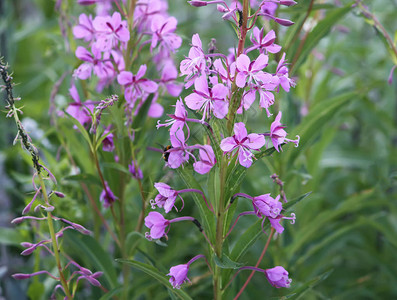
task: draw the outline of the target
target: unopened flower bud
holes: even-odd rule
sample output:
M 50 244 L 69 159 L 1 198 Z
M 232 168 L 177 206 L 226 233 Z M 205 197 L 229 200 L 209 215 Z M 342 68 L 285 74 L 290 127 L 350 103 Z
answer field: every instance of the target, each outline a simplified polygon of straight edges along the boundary
M 188 1 L 189 4 L 195 7 L 198 7 L 207 6 L 208 3 L 205 1 L 194 0 L 192 1 Z
M 58 191 L 54 191 L 54 193 L 57 197 L 62 198 L 66 197 L 64 196 L 66 195 Z
M 297 4 L 298 3 L 292 0 L 280 0 L 280 4 L 286 6 L 293 6 Z
M 292 25 L 295 23 L 291 21 L 286 19 L 278 18 L 273 19 L 276 21 L 274 22 L 276 22 L 283 26 L 287 26 L 287 27 Z
M 12 277 L 15 279 L 27 279 L 31 277 L 31 274 L 15 273 L 17 274 L 13 274 Z
M 220 4 L 217 5 L 217 10 L 222 13 L 225 13 L 229 11 L 229 10 L 222 5 Z

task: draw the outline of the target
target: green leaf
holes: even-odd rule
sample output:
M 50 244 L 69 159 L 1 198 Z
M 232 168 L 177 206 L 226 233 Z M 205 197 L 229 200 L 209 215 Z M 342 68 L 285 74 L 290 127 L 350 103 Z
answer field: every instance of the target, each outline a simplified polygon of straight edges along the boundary
M 196 205 L 199 210 L 202 226 L 203 224 L 205 232 L 211 241 L 213 240 L 215 233 L 215 223 L 214 216 L 210 210 L 207 207 L 201 195 L 197 193 L 191 193 Z M 196 180 L 193 175 L 193 170 L 191 166 L 186 166 L 183 168 L 179 168 L 176 170 L 179 175 L 188 188 L 201 190 L 204 194 L 204 192 L 200 184 Z M 209 201 L 208 197 L 206 201 Z
M 108 288 L 113 289 L 118 286 L 117 275 L 116 271 L 108 255 L 102 247 L 93 237 L 81 234 L 75 231 L 69 230 L 64 233 L 64 247 L 70 247 L 72 251 L 76 253 L 85 263 L 91 265 L 95 271 L 100 271 L 104 272 L 103 277 L 98 279 L 102 282 L 102 278 L 106 279 L 107 284 L 106 285 Z
M 128 264 L 144 272 L 155 279 L 160 283 L 165 286 L 165 287 L 179 298 L 182 299 L 191 299 L 189 295 L 187 293 L 180 289 L 173 289 L 171 284 L 169 282 L 169 277 L 166 276 L 161 273 L 158 269 L 151 265 L 136 261 L 132 260 L 120 259 L 116 259 L 117 262 Z
M 227 255 L 223 253 L 221 258 L 220 258 L 215 255 L 214 258 L 215 263 L 221 268 L 226 269 L 237 269 L 241 268 L 244 264 L 242 263 L 238 263 L 234 261 L 231 260 Z
M 314 48 L 320 41 L 324 36 L 326 36 L 333 26 L 346 14 L 352 9 L 352 2 L 344 7 L 335 9 L 329 12 L 324 19 L 320 21 L 308 35 L 303 47 L 296 62 L 291 70 L 291 74 L 295 70 L 299 68 L 299 66 L 303 63 Z
M 118 287 L 109 291 L 98 300 L 105 300 L 114 299 L 117 298 L 113 296 L 119 295 L 123 290 L 123 287 L 121 286 L 119 287 Z
M 45 292 L 45 288 L 43 283 L 39 282 L 38 280 L 34 280 L 29 286 L 27 293 L 30 299 L 43 299 L 43 296 Z
M 314 139 L 321 133 L 321 129 L 325 127 L 336 113 L 340 109 L 351 99 L 359 95 L 355 92 L 348 92 L 331 98 L 320 102 L 312 108 L 309 114 L 305 117 L 300 125 L 294 129 L 294 131 L 291 136 L 300 135 L 299 151 L 286 151 L 285 156 L 285 160 L 289 163 L 286 165 L 290 166 L 302 151 L 304 149 L 311 144 L 310 142 Z
M 129 170 L 122 165 L 118 163 L 112 162 L 106 162 L 101 164 L 104 168 L 111 168 L 122 172 L 126 174 L 130 175 L 130 174 Z
M 81 173 L 83 174 L 74 175 L 63 177 L 64 180 L 68 181 L 72 181 L 83 182 L 93 184 L 100 186 L 102 186 L 102 185 L 99 179 L 95 176 L 91 174 L 87 174 Z
M 65 110 L 65 114 L 69 116 L 69 118 L 67 119 L 71 120 L 74 125 L 78 128 L 89 145 L 92 152 L 94 152 L 93 150 L 93 146 L 89 135 L 85 128 L 84 128 L 80 122 L 68 113 Z
M 19 246 L 20 244 L 21 243 L 25 241 L 25 240 L 21 234 L 20 231 L 14 228 L 10 228 L 0 227 L 0 244 L 8 245 L 12 245 Z
M 306 292 L 310 290 L 318 284 L 326 279 L 333 271 L 334 270 L 329 270 L 305 283 L 294 290 L 289 296 L 285 296 L 285 298 L 292 299 L 300 299 Z

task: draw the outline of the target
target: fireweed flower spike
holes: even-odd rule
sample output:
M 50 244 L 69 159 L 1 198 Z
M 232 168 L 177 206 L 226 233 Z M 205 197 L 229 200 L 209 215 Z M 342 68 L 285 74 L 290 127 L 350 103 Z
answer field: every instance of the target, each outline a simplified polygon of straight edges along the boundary
M 186 264 L 181 264 L 170 268 L 170 272 L 166 275 L 172 277 L 168 280 L 172 284 L 173 288 L 180 289 L 181 285 L 186 282 L 190 282 L 191 281 L 187 278 L 187 274 L 189 270 L 189 268 L 192 263 L 200 258 L 204 258 L 205 260 L 205 255 L 198 255 L 194 257 Z
M 280 111 L 276 117 L 273 123 L 271 124 L 270 133 L 265 133 L 264 136 L 269 136 L 271 140 L 273 145 L 278 152 L 280 152 L 280 148 L 282 150 L 281 146 L 282 144 L 287 142 L 291 142 L 295 144 L 295 147 L 298 147 L 300 138 L 297 134 L 297 140 L 286 139 L 287 132 L 283 129 L 286 128 L 280 121 L 282 116 L 282 112 Z
M 151 233 L 147 232 L 146 231 L 145 236 L 148 240 L 159 239 L 163 237 L 169 238 L 167 236 L 167 234 L 169 230 L 169 228 L 166 233 L 166 228 L 172 223 L 174 223 L 184 221 L 190 221 L 194 222 L 199 228 L 201 232 L 202 231 L 201 226 L 197 221 L 195 218 L 186 216 L 187 217 L 181 217 L 169 220 L 165 219 L 160 213 L 156 212 L 149 212 L 148 216 L 145 219 L 145 226 L 149 228 Z
M 243 167 L 249 168 L 252 163 L 252 156 L 253 158 L 252 150 L 259 151 L 259 149 L 265 145 L 265 140 L 264 136 L 256 133 L 248 134 L 244 123 L 240 122 L 234 125 L 234 136 L 225 138 L 221 141 L 220 148 L 226 153 L 231 153 L 235 151 L 234 155 L 238 154 L 239 162 Z

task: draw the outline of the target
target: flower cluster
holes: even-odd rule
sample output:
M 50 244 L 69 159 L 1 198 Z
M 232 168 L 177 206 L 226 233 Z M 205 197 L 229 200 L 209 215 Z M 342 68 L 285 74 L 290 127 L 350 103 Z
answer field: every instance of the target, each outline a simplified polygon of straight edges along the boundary
M 269 130 L 258 133 L 249 133 L 244 119 L 246 111 L 250 110 L 258 98 L 258 106 L 266 111 L 267 119 L 272 116 L 272 107 L 281 89 L 288 93 L 295 83 L 290 76 L 284 52 L 273 71 L 269 66 L 272 54 L 279 53 L 282 47 L 276 43 L 276 33 L 272 30 L 266 33 L 264 28 L 255 27 L 255 21 L 260 15 L 285 26 L 293 25 L 291 21 L 275 17 L 275 11 L 279 5 L 291 6 L 295 1 L 251 1 L 251 7 L 258 10 L 252 15 L 248 17 L 247 0 L 244 9 L 238 1 L 233 1 L 230 6 L 224 1 L 188 1 L 192 6 L 199 7 L 216 4 L 217 10 L 223 13 L 222 18 L 235 24 L 236 29 L 239 33 L 239 48 L 231 51 L 229 55 L 218 53 L 213 39 L 206 51 L 198 33 L 193 35 L 188 55 L 180 63 L 179 71 L 185 82 L 184 87 L 189 91 L 184 99 L 179 98 L 176 103 L 174 113 L 167 115 L 171 118 L 162 123 L 158 121 L 157 128 L 169 126 L 170 144 L 164 150 L 163 157 L 167 166 L 174 169 L 190 164 L 198 174 L 205 174 L 217 170 L 222 174 L 232 162 L 238 163 L 244 168 L 251 168 L 256 158 L 255 153 L 272 146 L 279 153 L 282 149 L 282 145 L 290 142 L 299 146 L 299 135 L 296 140 L 287 139 L 286 127 L 281 123 L 282 111 L 278 112 L 274 120 L 268 125 Z M 264 231 L 264 222 L 268 220 L 273 232 L 281 233 L 285 230 L 279 221 L 290 218 L 292 224 L 296 221 L 294 213 L 289 217 L 282 214 L 283 206 L 279 196 L 272 198 L 269 193 L 254 197 L 238 192 L 224 203 L 220 202 L 214 211 L 212 204 L 216 199 L 207 200 L 202 191 L 193 189 L 175 190 L 165 183 L 154 183 L 159 193 L 151 203 L 153 208 L 163 208 L 166 214 L 174 208 L 177 212 L 175 203 L 178 198 L 182 201 L 181 211 L 185 203 L 181 196 L 181 192 L 194 192 L 202 195 L 208 209 L 218 219 L 223 210 L 223 204 L 226 212 L 237 197 L 242 197 L 252 200 L 253 211 L 241 212 L 227 234 L 212 241 L 205 236 L 212 249 L 216 251 L 213 243 L 219 245 L 231 232 L 240 216 L 247 215 L 255 215 L 262 219 L 262 231 Z M 150 212 L 144 223 L 151 231 L 145 235 L 150 239 L 157 239 L 168 236 L 169 224 L 183 220 L 192 220 L 192 217 L 181 217 L 169 220 L 164 218 L 159 212 Z M 261 270 L 274 287 L 289 287 L 291 282 L 284 268 L 278 266 L 271 269 Z M 171 267 L 169 275 L 173 288 L 180 288 L 181 284 L 188 281 L 187 275 L 190 263 Z M 207 135 L 204 139 L 205 144 L 188 145 L 191 134 L 191 126 L 203 126 Z M 252 28 L 251 45 L 244 47 L 245 36 Z M 250 28 L 246 23 L 248 18 L 252 20 Z M 221 174 L 220 181 L 224 180 Z

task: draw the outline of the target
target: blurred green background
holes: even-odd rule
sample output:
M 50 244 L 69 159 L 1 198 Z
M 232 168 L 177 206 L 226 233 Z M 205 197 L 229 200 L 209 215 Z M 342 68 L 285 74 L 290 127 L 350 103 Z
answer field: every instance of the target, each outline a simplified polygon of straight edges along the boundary
M 281 91 L 277 99 L 290 137 L 301 135 L 301 144 L 298 149 L 289 144 L 283 147 L 284 151 L 274 159 L 260 161 L 250 170 L 241 191 L 254 195 L 269 193 L 276 195 L 278 189 L 269 176 L 276 172 L 284 182 L 288 199 L 294 199 L 307 192 L 313 193 L 294 207 L 297 218 L 296 225 L 286 225 L 286 231 L 271 246 L 261 265 L 265 268 L 281 263 L 290 273 L 293 283 L 290 290 L 272 288 L 260 273 L 255 276 L 240 299 L 261 299 L 295 294 L 291 298 L 312 299 L 396 299 L 397 293 L 397 73 L 391 85 L 386 82 L 394 62 L 383 37 L 362 15 L 357 8 L 340 9 L 350 1 L 315 1 L 314 9 L 303 29 L 326 27 L 318 40 L 313 40 L 313 50 L 292 71 L 298 85 L 288 94 Z M 56 1 L 36 0 L 2 0 L 0 4 L 0 51 L 13 70 L 16 96 L 21 96 L 24 114 L 22 118 L 36 145 L 55 157 L 59 143 L 54 134 L 49 114 L 51 93 L 54 86 L 65 72 L 72 72 L 77 65 L 73 53 L 76 45 L 64 40 L 59 26 L 75 20 L 64 19 L 54 8 Z M 0 265 L 0 299 L 25 299 L 29 282 L 14 281 L 9 275 L 33 264 L 33 259 L 20 257 L 18 242 L 31 239 L 25 224 L 13 231 L 10 220 L 19 215 L 30 188 L 31 169 L 29 159 L 18 146 L 11 147 L 16 131 L 14 121 L 5 118 L 5 112 L 0 119 Z M 169 1 L 170 13 L 178 18 L 178 32 L 185 40 L 177 55 L 178 62 L 187 54 L 192 34 L 199 32 L 204 46 L 216 37 L 218 49 L 224 53 L 236 44 L 234 33 L 214 7 L 193 8 L 181 0 Z M 172 228 L 174 243 L 165 248 L 157 246 L 146 251 L 152 255 L 161 257 L 165 272 L 169 266 L 181 263 L 190 258 L 198 243 L 195 230 L 186 234 L 186 228 Z M 364 1 L 393 39 L 397 31 L 397 2 L 393 0 Z M 277 43 L 284 46 L 294 38 L 294 32 L 311 1 L 301 0 L 298 6 L 280 11 L 297 23 L 289 29 L 279 28 Z M 140 288 L 135 295 L 140 299 L 161 299 L 169 297 L 165 289 L 157 285 L 142 273 L 137 272 L 133 280 Z M 209 299 L 211 290 L 210 281 L 205 280 L 185 288 L 194 299 Z M 252 266 L 261 252 L 267 236 L 262 236 L 240 261 Z M 264 130 L 265 114 L 254 109 L 250 112 L 248 121 L 253 131 Z M 248 274 L 242 272 L 225 298 L 231 299 L 238 291 Z M 62 84 L 53 102 L 66 103 L 68 84 Z M 84 208 L 69 207 L 67 211 L 84 220 Z M 155 169 L 159 162 L 155 159 L 145 162 L 146 170 Z M 206 272 L 203 266 L 192 271 L 191 278 Z M 249 202 L 239 201 L 239 210 L 250 209 Z M 249 227 L 254 221 L 248 217 L 238 225 Z M 332 15 L 330 24 L 320 23 Z M 296 46 L 291 45 L 291 53 L 296 53 Z M 159 143 L 167 142 L 156 134 Z M 82 12 L 87 8 L 78 8 L 74 10 Z M 60 166 L 59 175 L 65 177 Z

